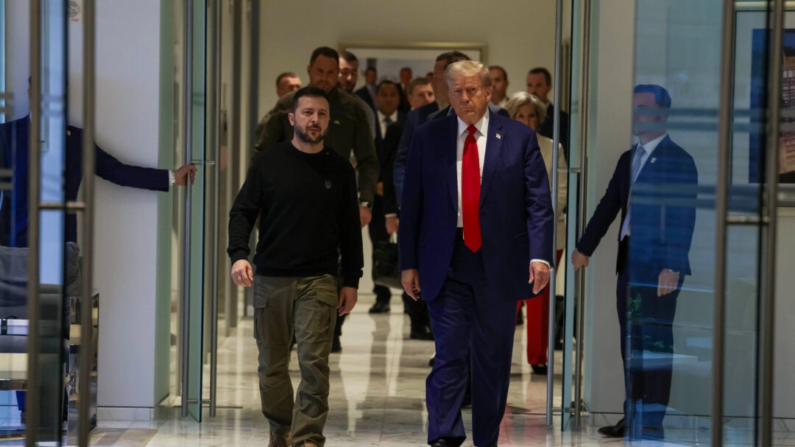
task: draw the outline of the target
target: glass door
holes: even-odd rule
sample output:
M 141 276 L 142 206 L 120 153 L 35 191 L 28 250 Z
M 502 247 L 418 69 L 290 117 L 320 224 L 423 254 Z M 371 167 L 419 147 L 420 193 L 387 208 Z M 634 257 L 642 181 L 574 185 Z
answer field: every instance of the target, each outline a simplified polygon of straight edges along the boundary
M 191 416 L 199 422 L 202 416 L 202 379 L 204 359 L 203 345 L 204 341 L 205 265 L 205 213 L 209 197 L 206 190 L 208 172 L 212 172 L 212 166 L 207 165 L 205 131 L 205 99 L 206 66 L 205 55 L 206 33 L 206 2 L 202 0 L 185 0 L 184 58 L 183 87 L 183 138 L 185 161 L 199 167 L 194 184 L 188 189 L 185 199 L 184 251 L 185 255 L 184 274 L 184 290 L 182 316 L 183 344 L 183 356 L 182 417 Z
M 790 121 L 788 80 L 795 67 L 788 66 L 788 25 L 795 27 L 783 0 L 759 2 L 724 0 L 641 0 L 627 1 L 573 0 L 573 43 L 573 71 L 583 77 L 572 85 L 572 121 L 572 125 L 569 184 L 568 247 L 576 247 L 582 269 L 567 278 L 565 340 L 576 348 L 564 348 L 563 428 L 591 425 L 636 440 L 662 440 L 684 445 L 772 444 L 773 330 L 778 183 L 788 180 L 795 168 L 788 165 Z

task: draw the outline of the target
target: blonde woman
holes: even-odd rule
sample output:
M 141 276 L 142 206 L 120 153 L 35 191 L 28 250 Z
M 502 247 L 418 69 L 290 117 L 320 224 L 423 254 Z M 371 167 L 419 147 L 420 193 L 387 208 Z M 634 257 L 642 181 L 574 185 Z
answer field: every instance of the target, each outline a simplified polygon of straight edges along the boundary
M 528 362 L 536 374 L 547 374 L 548 318 L 550 299 L 548 287 L 544 293 L 535 299 L 530 299 L 525 301 L 527 309 L 527 354 Z M 545 104 L 535 96 L 525 92 L 519 92 L 511 96 L 505 107 L 512 118 L 523 123 L 537 132 L 541 124 L 545 121 L 547 108 Z M 565 176 L 559 176 L 558 181 L 559 188 L 557 206 L 557 262 L 559 263 L 562 256 L 566 230 L 564 209 L 567 202 L 567 180 Z M 553 170 L 553 141 L 537 133 L 538 144 L 546 167 L 551 189 L 551 185 Z M 565 168 L 566 164 L 563 152 L 563 147 L 559 146 L 559 154 L 558 158 L 559 166 Z

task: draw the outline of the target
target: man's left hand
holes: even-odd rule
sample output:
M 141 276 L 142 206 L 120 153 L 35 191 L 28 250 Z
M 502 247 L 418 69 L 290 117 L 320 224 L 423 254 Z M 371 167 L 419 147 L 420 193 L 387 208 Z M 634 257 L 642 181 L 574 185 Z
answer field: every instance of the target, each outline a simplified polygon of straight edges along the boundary
M 546 264 L 542 262 L 531 262 L 529 269 L 529 283 L 534 285 L 533 288 L 533 294 L 538 294 L 548 285 L 550 278 L 550 267 Z
M 657 293 L 658 297 L 661 297 L 669 294 L 677 290 L 680 276 L 680 273 L 674 272 L 669 269 L 663 269 L 660 273 L 658 279 L 658 289 Z
M 194 184 L 195 176 L 197 170 L 196 166 L 192 165 L 185 165 L 175 171 L 174 170 L 175 184 L 181 186 L 185 186 L 189 178 L 190 184 Z
M 358 290 L 354 288 L 350 287 L 342 287 L 339 297 L 338 313 L 340 317 L 341 316 L 347 314 L 353 310 L 358 301 Z
M 363 206 L 360 206 L 360 215 L 361 227 L 363 228 L 369 224 L 372 219 L 372 211 Z

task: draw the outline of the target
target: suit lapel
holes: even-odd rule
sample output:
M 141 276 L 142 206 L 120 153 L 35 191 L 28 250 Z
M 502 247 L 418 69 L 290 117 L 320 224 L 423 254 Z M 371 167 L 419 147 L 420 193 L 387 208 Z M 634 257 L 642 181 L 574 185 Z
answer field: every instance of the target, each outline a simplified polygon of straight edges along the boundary
M 484 204 L 484 199 L 492 182 L 501 153 L 502 143 L 502 138 L 497 138 L 498 134 L 502 135 L 502 124 L 495 114 L 489 111 L 490 117 L 490 122 L 488 131 L 485 155 L 485 159 L 481 183 L 480 206 Z
M 442 163 L 444 174 L 447 179 L 448 189 L 451 197 L 454 210 L 458 212 L 458 188 L 457 169 L 456 165 L 457 159 L 457 150 L 458 132 L 457 117 L 447 117 L 447 128 L 444 135 L 440 137 L 446 142 L 452 142 L 452 144 L 448 143 L 440 146 L 446 148 L 442 155 L 443 158 Z

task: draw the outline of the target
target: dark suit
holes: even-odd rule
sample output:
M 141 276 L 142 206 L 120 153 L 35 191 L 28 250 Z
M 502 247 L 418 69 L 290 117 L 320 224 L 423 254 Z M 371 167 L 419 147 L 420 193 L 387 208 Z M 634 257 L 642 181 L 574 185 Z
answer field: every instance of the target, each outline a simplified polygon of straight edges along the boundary
M 423 300 L 427 301 L 436 340 L 436 361 L 426 384 L 429 419 L 429 442 L 441 438 L 464 439 L 465 435 L 460 409 L 468 377 L 472 378 L 473 438 L 476 446 L 496 445 L 499 435 L 499 426 L 506 407 L 515 326 L 516 302 L 533 295 L 528 279 L 531 258 L 552 263 L 552 239 L 554 219 L 546 170 L 534 131 L 520 123 L 489 111 L 489 117 L 480 199 L 480 216 L 482 247 L 475 253 L 465 246 L 458 225 L 458 193 L 456 167 L 458 132 L 458 118 L 454 115 L 430 121 L 416 130 L 411 146 L 402 201 L 399 244 L 402 270 L 418 269 Z
M 385 226 L 385 215 L 396 213 L 396 206 L 394 192 L 394 187 L 387 189 L 387 178 L 392 183 L 392 167 L 386 173 L 387 166 L 393 162 L 394 157 L 406 117 L 404 113 L 399 112 L 396 121 L 387 128 L 386 135 L 382 135 L 380 120 L 380 116 L 376 113 L 376 134 L 375 145 L 380 167 L 380 176 L 379 180 L 384 186 L 384 196 L 376 196 L 373 204 L 372 219 L 368 227 L 370 238 L 374 246 L 380 242 L 387 242 L 390 238 Z M 391 298 L 391 293 L 389 288 L 385 286 L 375 285 L 373 291 L 378 302 L 388 303 Z M 388 199 L 389 203 L 385 203 Z
M 404 126 L 403 133 L 400 140 L 394 163 L 394 183 L 397 201 L 400 206 L 402 198 L 405 170 L 411 143 L 415 129 L 421 125 L 428 121 L 430 115 L 439 110 L 439 106 L 437 102 L 432 102 L 409 112 Z
M 404 87 L 402 84 L 398 83 L 397 86 L 400 98 L 400 102 L 398 110 L 402 112 L 407 113 L 411 110 L 411 106 L 408 99 L 407 86 Z
M 554 105 L 550 103 L 547 108 L 545 121 L 540 126 L 538 132 L 539 134 L 553 140 L 554 126 Z M 560 120 L 560 142 L 564 148 L 564 154 L 568 154 L 569 144 L 569 114 L 561 109 L 559 118 Z
M 0 156 L 5 160 L 1 167 L 13 169 L 13 191 L 9 194 L 4 192 L 0 212 L 0 242 L 3 246 L 28 247 L 28 184 L 29 116 L 0 125 Z M 96 174 L 102 178 L 118 185 L 158 191 L 168 191 L 170 184 L 169 170 L 145 168 L 125 164 L 96 146 Z M 82 177 L 82 129 L 67 125 L 65 156 L 65 201 L 76 201 Z M 77 242 L 77 222 L 75 213 L 66 213 L 65 230 L 66 242 Z
M 375 114 L 377 110 L 375 105 L 374 100 L 367 86 L 365 86 L 354 92 L 357 95 L 369 105 L 373 111 Z
M 606 191 L 589 222 L 576 249 L 586 256 L 591 256 L 620 211 L 622 225 L 630 212 L 630 235 L 620 241 L 616 269 L 618 275 L 617 288 L 617 308 L 621 332 L 621 351 L 627 373 L 625 415 L 628 425 L 634 415 L 635 403 L 642 398 L 645 408 L 642 415 L 643 427 L 660 427 L 669 401 L 672 372 L 672 362 L 670 356 L 644 366 L 644 352 L 673 353 L 672 323 L 675 315 L 677 298 L 685 276 L 691 274 L 689 254 L 695 223 L 695 200 L 697 195 L 698 175 L 694 160 L 686 151 L 666 137 L 649 156 L 633 184 L 631 170 L 637 147 L 622 154 Z M 681 273 L 677 290 L 662 297 L 657 297 L 658 276 L 664 268 Z M 626 348 L 627 335 L 630 337 L 633 358 L 628 362 Z M 628 304 L 633 314 L 627 317 Z M 632 333 L 627 333 L 629 325 Z

